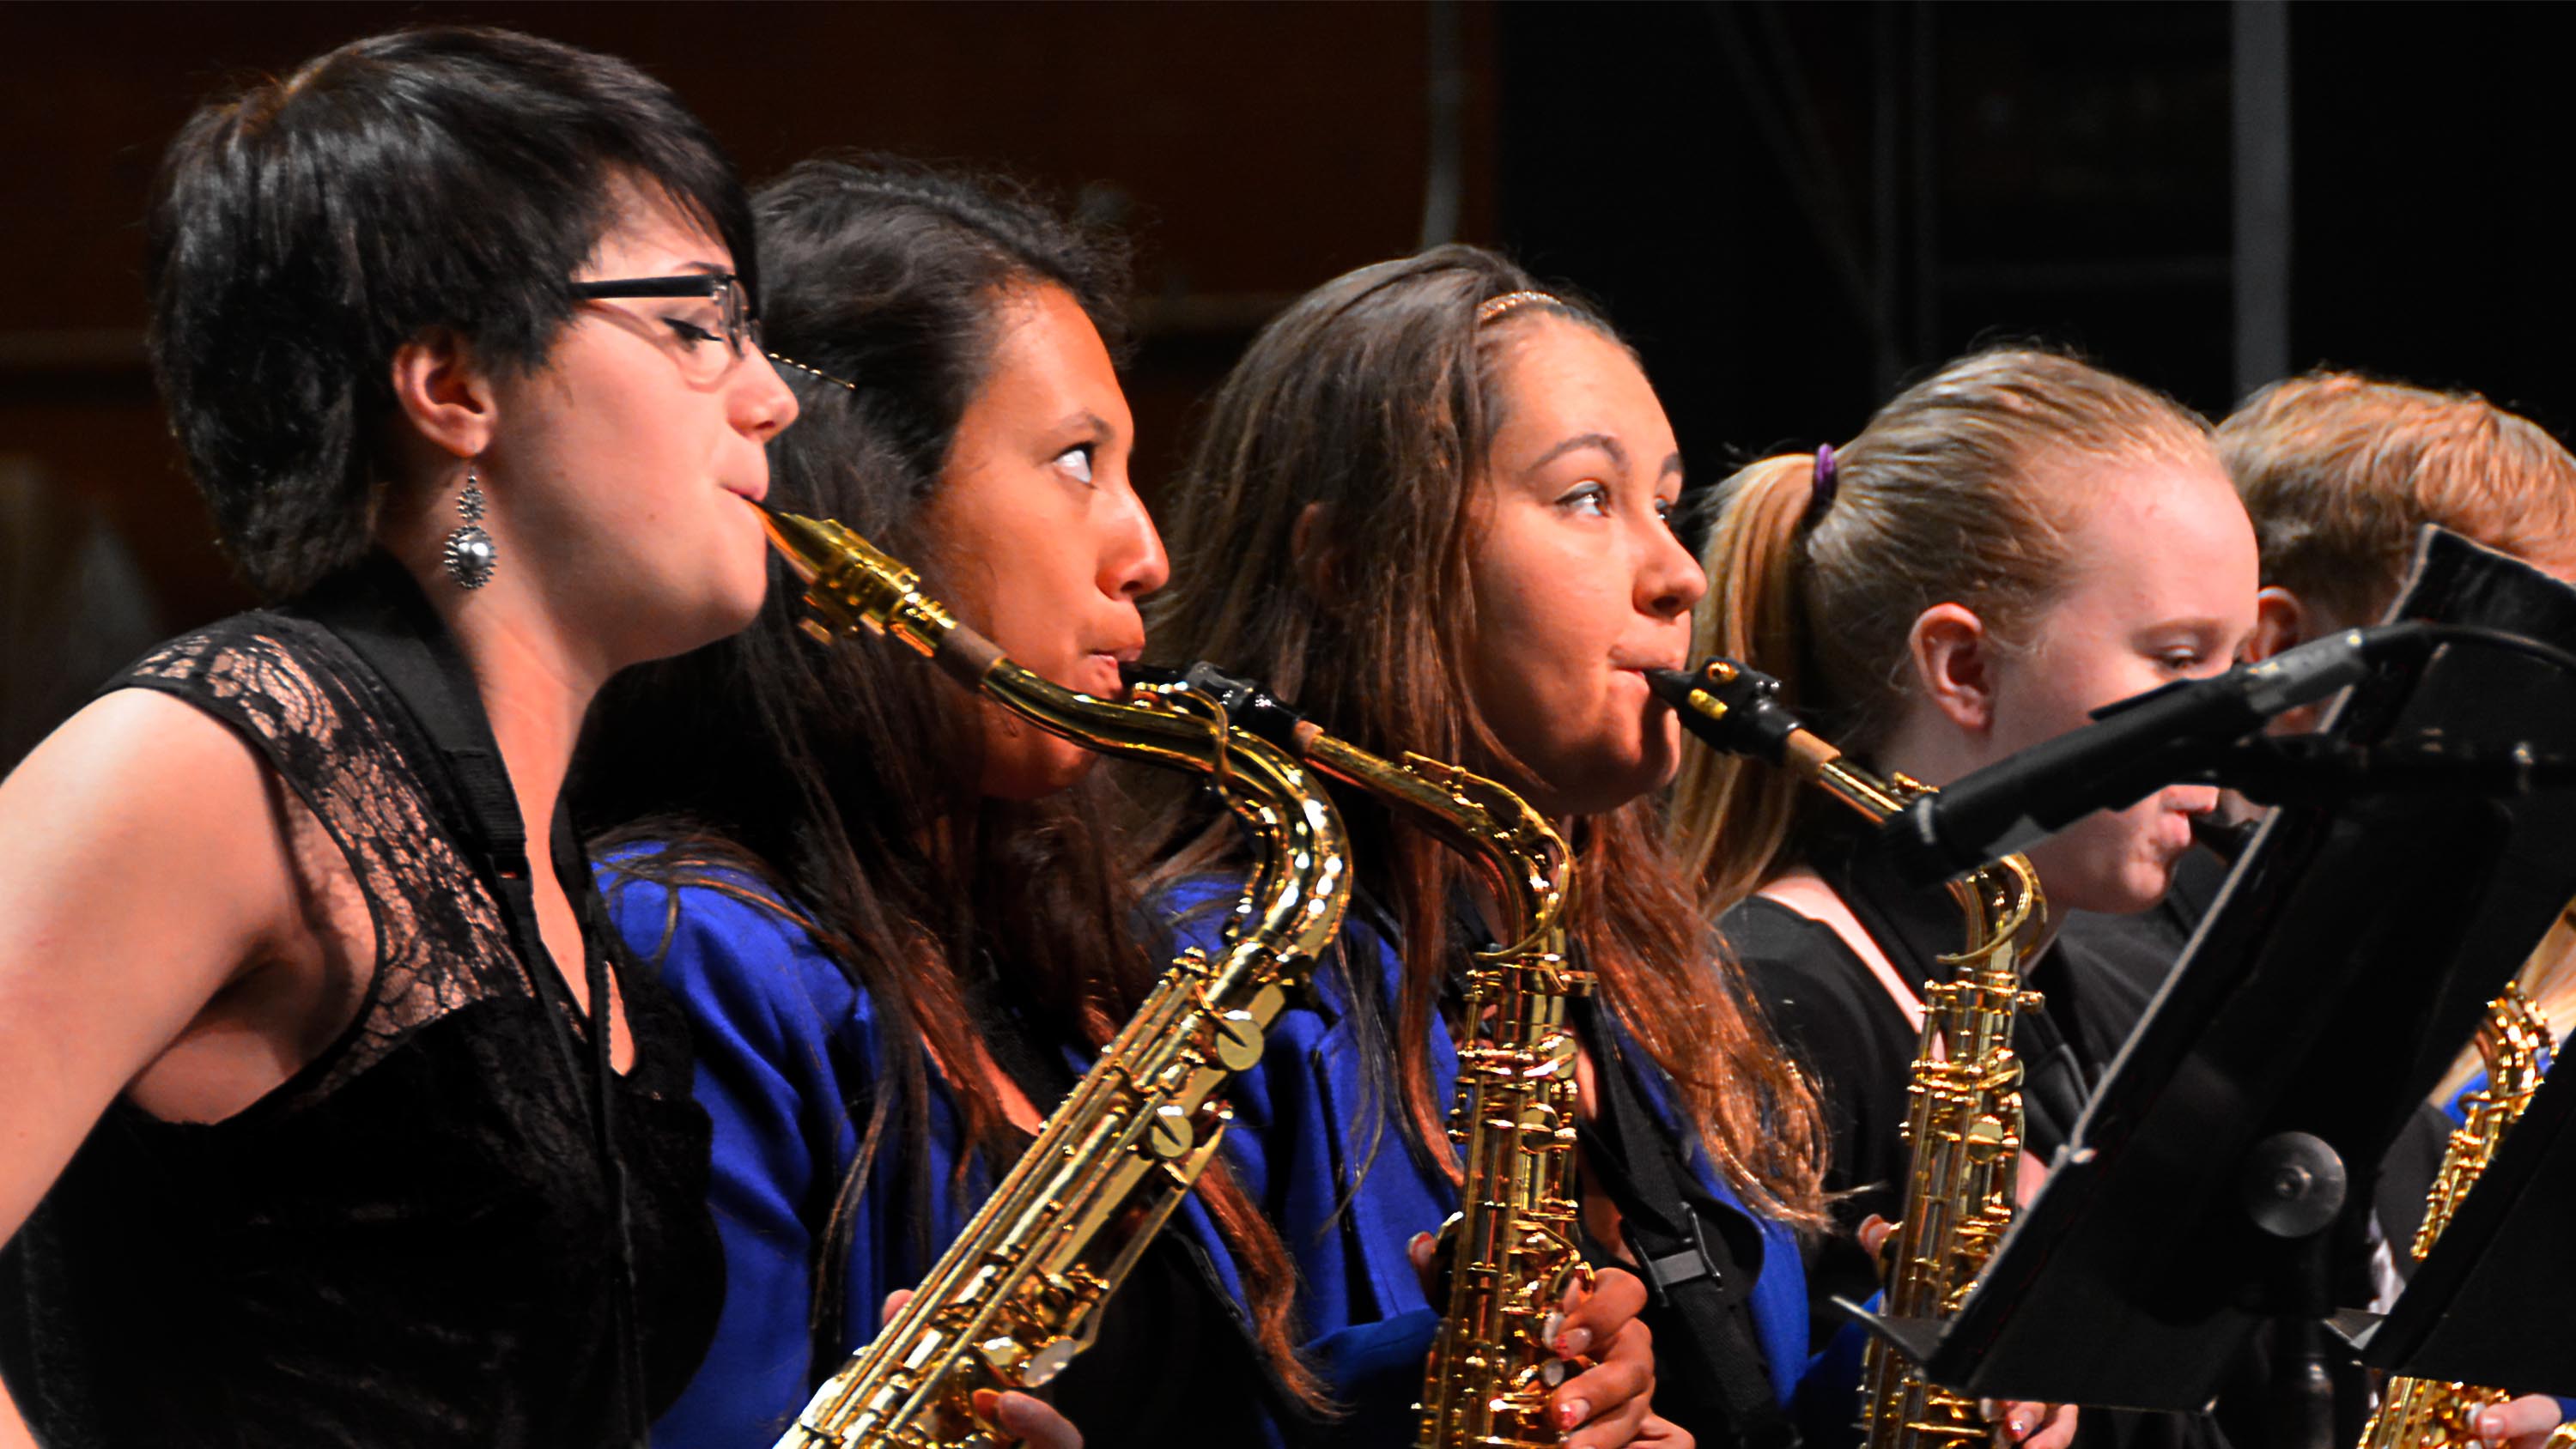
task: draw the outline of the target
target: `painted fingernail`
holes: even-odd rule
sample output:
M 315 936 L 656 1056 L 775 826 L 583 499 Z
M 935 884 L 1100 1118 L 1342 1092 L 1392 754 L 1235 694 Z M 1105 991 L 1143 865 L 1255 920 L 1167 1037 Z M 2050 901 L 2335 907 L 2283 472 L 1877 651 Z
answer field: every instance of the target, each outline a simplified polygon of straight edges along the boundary
M 1571 1429 L 1582 1423 L 1589 1417 L 1590 1409 L 1588 1401 L 1579 1398 L 1568 1401 L 1559 1407 L 1558 1416 L 1561 1427 Z
M 2501 1415 L 2495 1414 L 2481 1415 L 2478 1422 L 2478 1433 L 2481 1438 L 2491 1441 L 2500 1441 L 2504 1436 L 2505 1425 Z
M 1563 1358 L 1573 1358 L 1581 1355 L 1587 1350 L 1593 1340 L 1592 1332 L 1588 1328 L 1577 1326 L 1553 1338 L 1552 1345 L 1556 1353 Z
M 2018 1441 L 2026 1437 L 2030 1430 L 2029 1422 L 2026 1418 L 2017 1417 L 2007 1420 L 2007 1429 L 2012 1439 Z

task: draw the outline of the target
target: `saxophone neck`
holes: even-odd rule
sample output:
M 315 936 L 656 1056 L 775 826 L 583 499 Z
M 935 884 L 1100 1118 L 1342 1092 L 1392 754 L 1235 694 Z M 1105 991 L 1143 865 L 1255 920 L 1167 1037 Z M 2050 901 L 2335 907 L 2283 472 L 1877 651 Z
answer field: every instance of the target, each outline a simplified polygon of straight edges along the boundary
M 1693 670 L 1650 670 L 1646 676 L 1653 692 L 1674 708 L 1686 730 L 1721 753 L 1761 760 L 1806 780 L 1873 822 L 1889 820 L 1926 788 L 1900 777 L 1893 780 L 1879 778 L 1845 756 L 1838 747 L 1807 729 L 1803 722 L 1778 700 L 1779 681 L 1730 659 L 1712 657 Z
M 1146 691 L 1130 701 L 1106 700 L 1064 688 L 1019 665 L 923 590 L 917 572 L 843 523 L 763 510 L 768 540 L 806 586 L 801 629 L 823 643 L 861 634 L 892 636 L 959 681 L 1042 728 L 1101 753 L 1202 773 L 1223 774 L 1235 750 L 1223 722 Z
M 1572 909 L 1575 886 L 1571 853 L 1558 830 L 1521 796 L 1500 783 L 1459 766 L 1408 753 L 1400 760 L 1387 759 L 1326 731 L 1252 681 L 1199 662 L 1182 671 L 1131 667 L 1129 679 L 1177 694 L 1194 692 L 1232 723 L 1273 742 L 1326 775 L 1367 793 L 1477 865 L 1502 914 L 1508 952 L 1532 952 L 1551 929 L 1560 932 Z

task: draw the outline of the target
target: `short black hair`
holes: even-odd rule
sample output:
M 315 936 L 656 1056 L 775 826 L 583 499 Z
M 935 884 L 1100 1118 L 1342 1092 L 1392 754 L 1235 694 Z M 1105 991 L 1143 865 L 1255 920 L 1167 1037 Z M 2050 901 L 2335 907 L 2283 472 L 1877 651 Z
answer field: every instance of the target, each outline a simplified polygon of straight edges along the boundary
M 272 600 L 301 592 L 367 553 L 385 485 L 377 434 L 393 407 L 389 363 L 398 347 L 432 326 L 454 329 L 488 364 L 508 370 L 538 367 L 576 304 L 570 282 L 614 221 L 620 180 L 660 193 L 726 244 L 757 297 L 749 199 L 731 160 L 670 90 L 624 61 L 502 29 L 426 26 L 358 40 L 198 110 L 171 145 L 160 174 L 146 237 L 152 365 L 177 437 L 225 546 L 251 585 Z

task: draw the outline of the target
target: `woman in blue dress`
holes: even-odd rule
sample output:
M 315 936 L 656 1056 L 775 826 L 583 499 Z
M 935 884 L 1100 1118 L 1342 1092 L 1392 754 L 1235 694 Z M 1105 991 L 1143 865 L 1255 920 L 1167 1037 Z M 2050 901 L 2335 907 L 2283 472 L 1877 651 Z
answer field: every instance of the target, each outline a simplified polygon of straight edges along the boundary
M 1096 757 L 980 702 L 894 646 L 817 646 L 794 628 L 797 589 L 783 584 L 749 633 L 642 679 L 615 702 L 622 727 L 593 742 L 591 818 L 626 820 L 602 872 L 616 922 L 696 1018 L 701 1058 L 696 1093 L 715 1119 L 714 1205 L 730 1277 L 723 1319 L 702 1372 L 657 1430 L 673 1446 L 768 1445 L 824 1376 L 879 1331 L 885 1295 L 918 1281 L 1092 1056 L 1126 1019 L 1171 957 L 1136 930 L 1143 916 L 1089 772 Z M 807 163 L 758 197 L 770 344 L 803 363 L 804 444 L 777 452 L 774 507 L 842 520 L 923 572 L 927 590 L 1036 674 L 1099 697 L 1116 697 L 1145 640 L 1138 606 L 1168 575 L 1161 542 L 1127 478 L 1133 428 L 1113 365 L 1122 272 L 1115 248 L 1001 186 L 887 164 Z M 1004 1426 L 1047 1443 L 1069 1443 L 1076 1424 L 1108 1443 L 1285 1443 L 1336 1421 L 1299 1329 L 1295 1264 L 1257 1204 L 1224 1166 L 1210 1172 L 1104 1314 L 1102 1336 L 1050 1389 L 1052 1407 L 1006 1395 Z M 1588 1394 L 1612 1415 L 1643 1385 L 1597 1381 Z
M 1265 329 L 1217 395 L 1188 473 L 1166 510 L 1177 580 L 1152 609 L 1154 656 L 1174 663 L 1203 658 L 1258 679 L 1327 730 L 1383 755 L 1411 750 L 1503 780 L 1564 829 L 1580 872 L 1573 947 L 1600 981 L 1583 1026 L 1583 1224 L 1596 1265 L 1655 1264 L 1656 1409 L 1707 1444 L 1785 1442 L 1794 1406 L 1848 1424 L 1848 1405 L 1792 1405 L 1809 1359 L 1798 1233 L 1823 1223 L 1817 1106 L 1745 999 L 1665 849 L 1653 799 L 1679 762 L 1678 722 L 1648 692 L 1641 670 L 1681 664 L 1704 579 L 1668 524 L 1683 481 L 1674 433 L 1634 357 L 1596 311 L 1539 290 L 1519 268 L 1476 248 L 1445 247 L 1349 273 L 1307 295 Z M 1316 1002 L 1275 1029 L 1266 1060 L 1238 1097 L 1240 1182 L 1275 1217 L 1313 1295 L 1315 1328 L 1373 1347 L 1327 1360 L 1337 1393 L 1368 1402 L 1374 1376 L 1416 1373 L 1434 1314 L 1407 1257 L 1457 1204 L 1458 1162 L 1443 1129 L 1456 1072 L 1453 984 L 1465 949 L 1485 932 L 1464 861 L 1358 792 L 1342 793 L 1362 880 L 1341 956 L 1317 972 Z M 1162 828 L 1161 905 L 1202 934 L 1235 849 L 1223 824 L 1171 793 L 1147 796 Z M 1633 1250 L 1650 1239 L 1692 1251 Z

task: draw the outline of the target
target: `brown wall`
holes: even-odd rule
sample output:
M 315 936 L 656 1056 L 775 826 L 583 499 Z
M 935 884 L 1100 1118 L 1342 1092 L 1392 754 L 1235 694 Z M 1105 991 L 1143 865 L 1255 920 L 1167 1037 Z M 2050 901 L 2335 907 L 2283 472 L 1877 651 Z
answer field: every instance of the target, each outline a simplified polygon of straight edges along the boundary
M 514 26 L 629 57 L 671 84 L 717 129 L 755 180 L 819 150 L 860 147 L 1006 167 L 1069 198 L 1086 185 L 1116 188 L 1140 234 L 1150 330 L 1131 377 L 1149 486 L 1167 473 L 1190 411 L 1260 319 L 1287 297 L 1355 264 L 1412 250 L 1419 233 L 1425 166 L 1430 11 L 1412 4 L 800 4 L 20 5 L 0 9 L 0 54 L 11 58 L 12 84 L 0 90 L 0 275 L 14 279 L 0 321 L 0 456 L 32 457 L 46 476 L 104 507 L 146 566 L 173 628 L 235 608 L 245 599 L 208 543 L 209 527 L 178 469 L 141 363 L 140 218 L 159 151 L 195 104 L 236 76 L 278 72 L 348 38 L 407 23 L 461 20 Z M 1466 236 L 1491 233 L 1492 14 L 1470 5 L 1461 16 L 1468 81 Z

